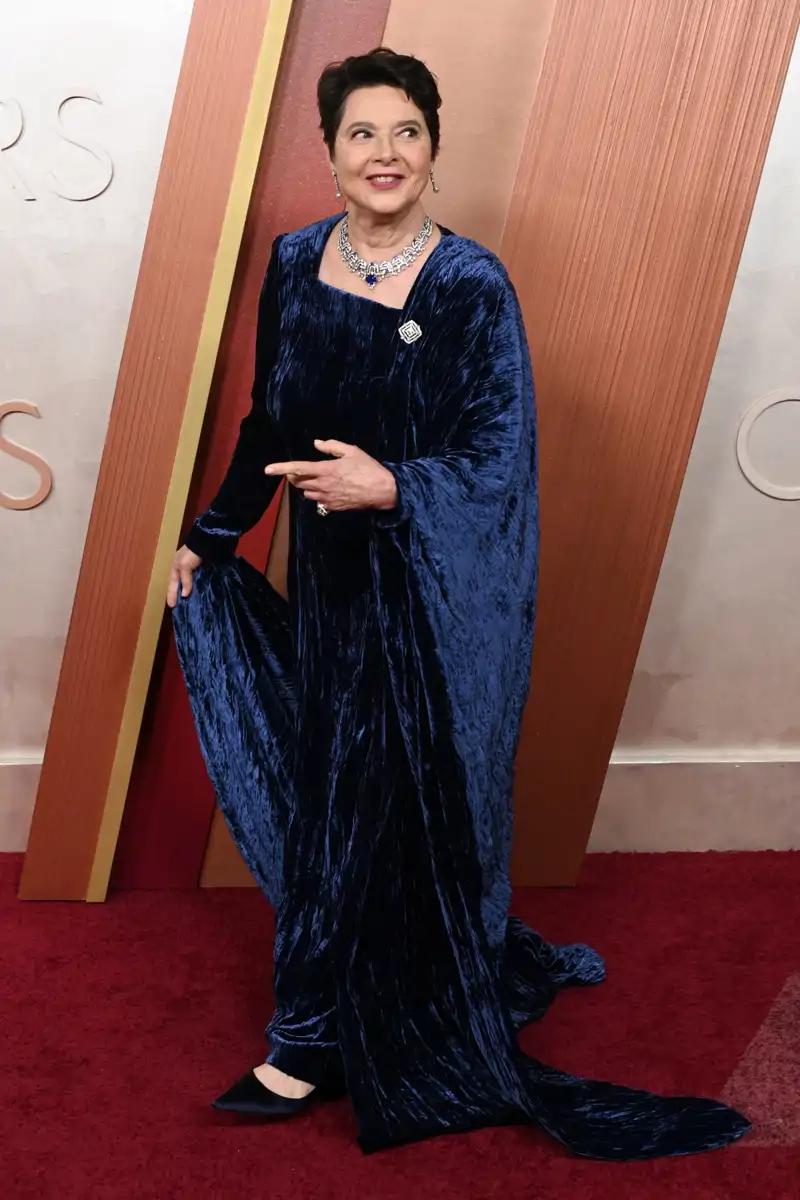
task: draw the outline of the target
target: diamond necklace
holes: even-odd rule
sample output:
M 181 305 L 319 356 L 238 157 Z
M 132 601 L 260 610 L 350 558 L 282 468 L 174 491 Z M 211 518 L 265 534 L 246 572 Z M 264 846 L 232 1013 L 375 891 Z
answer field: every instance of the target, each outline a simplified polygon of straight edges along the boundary
M 391 259 L 378 262 L 368 262 L 356 252 L 349 240 L 349 220 L 346 214 L 341 225 L 338 240 L 338 245 L 340 256 L 347 267 L 365 281 L 369 288 L 373 289 L 377 284 L 390 275 L 397 275 L 410 266 L 423 252 L 433 232 L 433 224 L 430 217 L 426 217 L 422 230 L 411 243 Z

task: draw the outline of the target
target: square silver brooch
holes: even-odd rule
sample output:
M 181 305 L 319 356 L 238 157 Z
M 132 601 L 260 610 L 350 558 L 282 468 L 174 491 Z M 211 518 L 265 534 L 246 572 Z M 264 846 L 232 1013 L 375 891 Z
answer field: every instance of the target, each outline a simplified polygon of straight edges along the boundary
M 398 331 L 403 341 L 407 344 L 411 344 L 419 339 L 422 335 L 422 331 L 419 325 L 415 321 L 411 320 L 399 327 Z

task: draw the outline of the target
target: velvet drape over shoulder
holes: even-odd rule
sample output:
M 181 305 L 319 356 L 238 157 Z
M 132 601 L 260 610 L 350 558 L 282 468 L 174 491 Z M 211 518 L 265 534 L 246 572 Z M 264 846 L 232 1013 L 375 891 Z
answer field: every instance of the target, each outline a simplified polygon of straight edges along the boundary
M 208 769 L 238 848 L 276 911 L 275 1012 L 269 1027 L 270 1061 L 290 1075 L 320 1084 L 333 1072 L 343 1072 L 365 1151 L 492 1123 L 535 1122 L 579 1154 L 617 1160 L 676 1155 L 722 1146 L 747 1130 L 746 1119 L 712 1100 L 664 1097 L 567 1075 L 520 1053 L 515 1032 L 544 1012 L 560 987 L 600 981 L 603 961 L 586 946 L 554 947 L 509 915 L 512 771 L 531 668 L 539 536 L 533 384 L 525 333 L 515 293 L 499 260 L 477 244 L 445 232 L 415 281 L 403 311 L 328 286 L 317 278 L 321 256 L 335 220 L 277 239 L 260 298 L 254 393 L 229 472 L 211 508 L 195 523 L 186 542 L 204 559 L 192 594 L 174 610 L 177 644 Z M 238 538 L 264 515 L 278 483 L 263 473 L 267 462 L 319 458 L 313 439 L 335 439 L 357 445 L 394 472 L 399 498 L 395 510 L 317 514 L 316 506 L 292 488 L 288 603 L 235 552 Z M 419 331 L 415 341 L 400 333 L 413 320 Z

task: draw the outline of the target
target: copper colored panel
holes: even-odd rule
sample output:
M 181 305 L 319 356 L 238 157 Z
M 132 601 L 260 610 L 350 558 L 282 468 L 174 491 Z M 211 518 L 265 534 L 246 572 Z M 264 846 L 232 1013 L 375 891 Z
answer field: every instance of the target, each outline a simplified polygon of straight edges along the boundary
M 533 351 L 540 417 L 543 544 L 541 597 L 531 695 L 518 763 L 515 875 L 517 882 L 570 883 L 580 867 L 630 682 L 731 291 L 800 15 L 800 0 L 596 0 L 558 0 L 502 249 L 522 298 Z
M 269 9 L 269 0 L 241 0 L 235 5 L 221 5 L 212 0 L 196 0 L 192 18 L 125 345 L 65 652 L 20 893 L 23 898 L 83 898 L 86 893 L 111 770 L 182 421 L 244 121 Z
M 290 514 L 288 489 L 284 489 L 281 499 L 268 560 L 266 572 L 266 578 L 275 590 L 286 599 L 288 596 L 288 556 L 290 540 Z
M 435 171 L 441 194 L 425 193 L 425 203 L 431 215 L 463 236 L 472 237 L 496 252 L 499 248 L 547 43 L 556 0 L 494 0 L 489 16 L 485 0 L 438 0 L 392 0 L 385 32 L 385 42 L 398 52 L 415 54 L 426 62 L 437 77 L 442 97 L 442 149 Z
M 214 811 L 210 834 L 203 862 L 199 885 L 204 888 L 225 887 L 258 887 L 244 862 L 229 832 L 221 811 L 218 806 Z
M 328 61 L 368 50 L 380 41 L 390 0 L 350 0 L 345 6 L 338 0 L 294 0 L 267 132 L 264 142 L 231 296 L 215 379 L 208 406 L 189 504 L 190 519 L 210 501 L 219 485 L 236 444 L 240 420 L 249 407 L 258 299 L 274 237 L 330 215 L 338 206 L 316 107 L 316 82 Z M 242 541 L 243 552 L 263 566 L 271 543 L 272 529 L 263 523 Z
M 529 13 L 529 0 L 499 0 L 488 27 L 483 4 L 460 4 L 458 36 L 454 37 L 451 5 L 432 5 L 426 0 L 391 0 L 383 41 L 399 52 L 413 53 L 424 59 L 438 76 L 443 97 L 443 153 L 436 170 L 442 194 L 426 193 L 426 207 L 444 223 L 497 249 L 507 214 L 555 0 L 546 0 Z M 283 124 L 283 113 L 290 108 L 283 98 L 283 80 L 273 110 L 269 139 L 275 157 L 265 157 L 266 179 L 257 183 L 254 199 L 272 182 L 273 196 L 261 205 L 257 220 L 264 234 L 254 243 L 249 302 L 249 321 L 254 319 L 256 293 L 270 236 L 286 227 L 275 214 L 284 209 L 294 212 L 298 193 L 289 184 L 303 159 L 289 160 L 285 144 L 290 126 Z M 255 886 L 217 808 L 212 824 L 201 875 L 202 887 Z M 285 595 L 288 540 L 288 509 L 283 500 L 268 558 L 267 578 Z M 177 774 L 173 757 L 163 757 L 159 785 L 148 787 L 151 808 L 157 801 L 162 832 L 164 805 L 176 802 L 177 777 L 165 788 L 166 773 Z M 212 418 L 220 423 L 211 436 L 230 455 L 235 434 L 230 407 L 222 407 L 223 396 L 212 397 Z M 301 130 L 311 116 L 307 107 L 313 100 L 313 72 L 321 62 L 309 61 L 295 101 L 301 108 L 294 125 Z M 295 69 L 296 39 L 293 31 L 310 15 L 309 0 L 295 0 L 294 16 L 283 62 Z M 366 50 L 381 40 L 376 28 L 369 36 L 363 26 L 346 52 L 336 46 L 336 54 Z M 309 23 L 302 43 L 307 53 L 317 54 Z M 251 359 L 250 353 L 234 358 L 226 370 L 229 375 Z M 209 473 L 217 483 L 222 467 L 218 449 Z M 174 707 L 173 681 L 165 675 L 162 689 Z M 248 309 L 236 314 L 237 329 L 247 329 Z M 328 16 L 317 14 L 315 29 L 321 31 Z M 184 748 L 183 758 L 197 754 L 193 746 Z M 240 398 L 246 393 L 244 377 L 238 383 Z M 476 172 L 476 146 L 480 153 L 480 171 Z M 258 535 L 263 545 L 264 529 Z
M 240 420 L 250 405 L 258 297 L 274 237 L 332 213 L 337 203 L 316 110 L 316 81 L 328 60 L 368 50 L 380 42 L 389 0 L 294 0 L 273 101 L 234 279 L 187 510 L 187 523 L 211 501 L 224 474 L 236 442 Z M 139 743 L 115 860 L 113 885 L 121 888 L 194 887 L 200 877 L 215 805 L 214 793 L 204 767 L 171 634 L 167 630 L 151 682 L 147 714 Z M 272 541 L 277 502 L 265 519 L 241 541 L 243 555 L 263 570 Z M 278 590 L 285 589 L 285 567 L 279 558 L 270 561 L 268 576 Z M 280 526 L 275 535 L 284 555 L 288 531 Z

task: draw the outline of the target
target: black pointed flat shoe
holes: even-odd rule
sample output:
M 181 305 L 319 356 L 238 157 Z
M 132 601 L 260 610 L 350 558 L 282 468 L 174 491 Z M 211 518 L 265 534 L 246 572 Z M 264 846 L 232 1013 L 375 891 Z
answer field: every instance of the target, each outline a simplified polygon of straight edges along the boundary
M 284 1119 L 301 1113 L 318 1101 L 337 1098 L 341 1090 L 322 1087 L 315 1087 L 307 1096 L 300 1098 L 288 1098 L 275 1093 L 260 1082 L 252 1070 L 234 1084 L 231 1088 L 212 1102 L 212 1107 L 218 1110 L 260 1116 L 274 1120 Z

